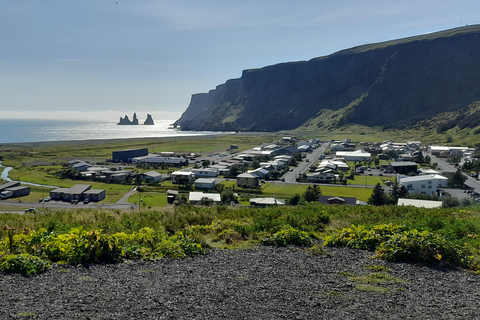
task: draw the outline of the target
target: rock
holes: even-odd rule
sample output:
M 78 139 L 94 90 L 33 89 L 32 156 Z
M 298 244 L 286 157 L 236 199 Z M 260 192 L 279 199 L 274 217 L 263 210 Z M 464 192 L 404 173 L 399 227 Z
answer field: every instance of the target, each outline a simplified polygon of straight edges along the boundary
M 116 124 L 119 125 L 138 125 L 139 123 L 137 117 L 135 112 L 133 115 L 133 119 L 131 122 L 126 114 L 124 118 L 120 117 L 119 123 Z
M 144 122 L 144 125 L 154 125 L 154 122 L 152 116 L 149 114 L 147 114 L 147 118 Z

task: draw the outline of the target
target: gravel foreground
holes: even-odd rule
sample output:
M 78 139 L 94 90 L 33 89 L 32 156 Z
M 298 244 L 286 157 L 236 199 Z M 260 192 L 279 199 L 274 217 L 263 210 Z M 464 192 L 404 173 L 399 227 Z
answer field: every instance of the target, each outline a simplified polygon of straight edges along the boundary
M 31 277 L 0 274 L 0 319 L 255 319 L 480 319 L 480 276 L 461 270 L 402 263 L 393 263 L 370 259 L 372 252 L 340 248 L 327 248 L 329 255 L 311 255 L 302 249 L 292 248 L 258 247 L 246 250 L 210 250 L 207 255 L 183 259 L 164 259 L 159 261 L 126 263 L 113 265 L 93 265 L 88 268 L 56 265 L 46 273 Z M 389 267 L 389 283 L 374 283 L 362 280 L 373 278 L 367 276 L 376 272 L 364 267 L 373 265 Z

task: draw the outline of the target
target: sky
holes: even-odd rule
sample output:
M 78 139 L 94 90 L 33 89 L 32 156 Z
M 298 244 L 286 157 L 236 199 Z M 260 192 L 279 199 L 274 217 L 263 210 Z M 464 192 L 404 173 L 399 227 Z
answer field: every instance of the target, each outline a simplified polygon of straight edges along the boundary
M 360 45 L 385 41 L 480 23 L 480 0 L 408 0 L 404 1 L 376 0 L 298 0 L 294 1 L 274 0 L 203 0 L 153 1 L 149 0 L 0 0 L 0 119 L 25 118 L 76 119 L 111 121 L 117 121 L 120 116 L 136 113 L 142 122 L 148 112 L 155 119 L 177 120 L 187 108 L 192 94 L 206 92 L 230 79 L 241 77 L 242 70 L 257 68 L 284 62 L 308 60 Z

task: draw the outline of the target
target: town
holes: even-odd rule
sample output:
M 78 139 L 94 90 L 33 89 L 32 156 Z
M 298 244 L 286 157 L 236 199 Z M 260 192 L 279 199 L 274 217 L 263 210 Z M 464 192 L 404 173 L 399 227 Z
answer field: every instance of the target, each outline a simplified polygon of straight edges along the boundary
M 39 208 L 52 207 L 68 208 L 79 203 L 85 205 L 124 209 L 133 209 L 141 205 L 151 207 L 143 197 L 145 189 L 165 200 L 162 204 L 179 204 L 206 205 L 219 204 L 261 206 L 298 204 L 299 195 L 303 197 L 307 187 L 314 185 L 317 191 L 313 200 L 327 204 L 379 205 L 384 204 L 408 205 L 430 208 L 434 207 L 468 205 L 478 200 L 480 185 L 477 178 L 480 167 L 476 160 L 474 148 L 424 145 L 419 141 L 395 142 L 391 140 L 374 143 L 353 142 L 349 139 L 338 141 L 322 141 L 315 139 L 301 141 L 294 137 L 284 137 L 278 140 L 245 150 L 239 150 L 238 145 L 233 144 L 219 152 L 205 154 L 170 152 L 150 153 L 148 148 L 131 149 L 112 151 L 112 158 L 100 164 L 89 163 L 86 159 L 72 159 L 64 163 L 58 175 L 62 179 L 70 179 L 75 182 L 69 187 L 49 188 L 47 197 L 41 197 L 37 203 L 29 203 L 28 211 L 35 211 Z M 2 203 L 18 205 L 22 198 L 30 194 L 30 186 L 19 181 L 8 181 L 0 185 L 0 196 Z M 92 188 L 88 181 L 133 186 L 115 203 L 105 203 L 107 190 Z M 262 191 L 264 187 L 272 184 L 287 191 L 283 196 L 265 195 Z M 359 189 L 367 191 L 369 197 L 355 197 Z M 329 186 L 337 186 L 328 193 L 320 191 Z M 288 189 L 303 190 L 302 194 L 289 193 Z M 380 192 L 380 199 L 373 200 L 375 192 Z M 300 185 L 304 189 L 296 189 Z

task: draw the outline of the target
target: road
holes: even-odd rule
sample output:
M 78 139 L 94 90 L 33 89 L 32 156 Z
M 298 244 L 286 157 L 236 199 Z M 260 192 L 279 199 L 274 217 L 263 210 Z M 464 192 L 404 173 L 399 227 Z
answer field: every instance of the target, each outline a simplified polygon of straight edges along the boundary
M 445 172 L 456 172 L 457 170 L 455 167 L 449 164 L 444 160 L 433 155 L 429 154 L 431 159 L 431 163 L 437 163 L 438 167 L 438 171 Z M 480 182 L 473 177 L 467 176 L 467 179 L 464 184 L 473 189 L 473 191 L 480 192 Z M 458 199 L 468 198 L 470 196 L 462 190 L 458 189 L 448 189 L 448 194 L 449 192 L 452 197 L 456 197 Z

